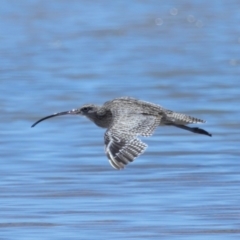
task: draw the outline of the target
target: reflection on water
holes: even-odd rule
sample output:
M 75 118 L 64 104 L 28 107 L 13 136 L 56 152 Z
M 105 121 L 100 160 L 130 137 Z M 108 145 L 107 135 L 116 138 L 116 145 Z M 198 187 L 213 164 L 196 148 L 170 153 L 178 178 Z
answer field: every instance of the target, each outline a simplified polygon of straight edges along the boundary
M 233 0 L 232 4 L 201 1 L 176 3 L 172 1 L 160 4 L 156 1 L 149 3 L 134 1 L 129 3 L 105 1 L 94 4 L 90 1 L 48 1 L 25 1 L 1 4 L 0 14 L 2 34 L 0 39 L 1 67 L 1 137 L 0 152 L 1 166 L 0 197 L 0 239 L 94 239 L 98 236 L 109 239 L 240 239 L 239 204 L 240 200 L 239 123 L 239 55 L 239 3 Z M 103 146 L 104 129 L 99 129 L 83 117 L 63 116 L 45 121 L 33 129 L 29 127 L 38 119 L 53 113 L 72 109 L 89 102 L 101 104 L 106 101 L 119 96 L 130 96 L 161 104 L 166 108 L 192 115 L 208 121 L 203 128 L 212 133 L 213 137 L 197 135 L 171 127 L 159 128 L 153 137 L 144 139 L 150 145 L 146 152 L 123 171 L 117 171 L 111 168 L 104 153 Z

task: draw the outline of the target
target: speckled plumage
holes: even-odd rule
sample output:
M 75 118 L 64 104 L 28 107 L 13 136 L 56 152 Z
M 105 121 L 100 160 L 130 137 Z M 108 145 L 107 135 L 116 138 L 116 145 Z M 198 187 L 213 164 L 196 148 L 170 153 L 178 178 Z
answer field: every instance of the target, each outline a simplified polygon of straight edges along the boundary
M 199 128 L 191 128 L 185 125 L 193 123 L 205 123 L 203 120 L 165 109 L 162 106 L 147 102 L 128 97 L 120 97 L 107 102 L 103 106 L 99 106 L 92 104 L 87 104 L 78 109 L 74 109 L 70 111 L 55 114 L 41 119 L 32 125 L 34 126 L 41 121 L 54 116 L 69 114 L 77 114 L 84 115 L 100 127 L 107 128 L 107 130 L 104 135 L 105 149 L 106 154 L 112 167 L 116 169 L 123 169 L 126 165 L 144 152 L 147 147 L 147 145 L 140 140 L 138 136 L 145 136 L 143 137 L 151 136 L 156 128 L 161 125 L 170 125 L 200 134 L 211 136 L 211 134 L 204 130 Z

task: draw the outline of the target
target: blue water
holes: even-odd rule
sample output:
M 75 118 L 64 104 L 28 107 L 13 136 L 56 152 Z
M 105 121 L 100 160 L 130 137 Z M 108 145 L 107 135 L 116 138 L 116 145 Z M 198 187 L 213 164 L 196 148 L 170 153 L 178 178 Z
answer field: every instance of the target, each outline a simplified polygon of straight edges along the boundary
M 240 107 L 240 26 L 239 1 L 173 1 L 67 1 L 13 0 L 2 1 L 0 11 L 0 104 L 1 108 L 0 129 L 1 134 L 0 145 L 0 240 L 53 239 L 57 240 L 94 239 L 236 239 L 240 239 L 240 147 Z M 122 96 L 130 96 L 160 104 L 167 108 L 207 120 L 203 128 L 212 133 L 212 138 L 169 127 L 159 128 L 151 138 L 143 139 L 149 146 L 146 152 L 122 171 L 116 171 L 109 164 L 103 149 L 103 129 L 98 128 L 85 118 L 69 116 L 64 116 L 47 120 L 33 128 L 29 127 L 37 120 L 52 113 L 79 107 L 85 103 L 101 103 Z

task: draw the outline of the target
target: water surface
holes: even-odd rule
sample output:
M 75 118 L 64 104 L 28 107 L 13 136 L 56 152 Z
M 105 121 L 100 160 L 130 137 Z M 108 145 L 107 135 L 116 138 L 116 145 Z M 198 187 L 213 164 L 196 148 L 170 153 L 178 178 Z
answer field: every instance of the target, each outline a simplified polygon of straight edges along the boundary
M 145 1 L 118 2 L 106 0 L 101 2 L 83 1 L 15 1 L 2 1 L 0 12 L 0 59 L 1 93 L 0 97 L 1 115 L 0 159 L 1 163 L 0 200 L 0 240 L 53 239 L 59 240 L 92 239 L 240 239 L 240 203 L 239 122 L 240 28 L 239 1 L 166 1 Z M 212 138 L 169 127 L 159 128 L 153 136 L 144 140 L 149 146 L 147 152 L 122 171 L 117 171 L 111 168 L 104 153 L 103 146 L 104 129 L 99 129 L 85 118 L 64 116 L 47 120 L 33 128 L 29 128 L 36 120 L 52 113 L 76 108 L 89 102 L 101 104 L 108 100 L 121 96 L 130 96 L 157 103 L 167 108 L 207 120 L 203 128 L 212 133 Z

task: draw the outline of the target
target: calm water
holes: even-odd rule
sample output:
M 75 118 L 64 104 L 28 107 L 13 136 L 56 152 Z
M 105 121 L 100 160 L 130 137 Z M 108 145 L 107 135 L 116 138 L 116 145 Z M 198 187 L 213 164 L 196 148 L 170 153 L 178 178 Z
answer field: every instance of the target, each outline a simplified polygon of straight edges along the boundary
M 2 1 L 0 11 L 0 90 L 1 121 L 0 158 L 0 240 L 53 239 L 57 240 L 96 239 L 240 239 L 240 233 L 240 122 L 239 100 L 240 96 L 240 4 L 238 0 L 212 1 L 120 1 L 67 1 L 14 0 Z M 43 122 L 35 128 L 30 128 L 31 124 L 40 118 L 55 112 L 69 110 L 89 102 L 102 104 L 106 101 L 119 96 L 130 96 L 157 103 L 170 109 L 186 113 L 207 120 L 203 128 L 212 133 L 212 138 L 169 127 L 159 128 L 152 138 L 143 139 L 149 144 L 147 152 L 121 172 L 111 168 L 103 151 L 103 131 L 84 118 L 69 116 L 63 116 Z

